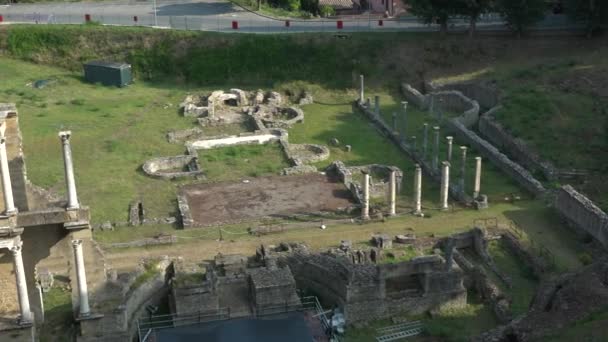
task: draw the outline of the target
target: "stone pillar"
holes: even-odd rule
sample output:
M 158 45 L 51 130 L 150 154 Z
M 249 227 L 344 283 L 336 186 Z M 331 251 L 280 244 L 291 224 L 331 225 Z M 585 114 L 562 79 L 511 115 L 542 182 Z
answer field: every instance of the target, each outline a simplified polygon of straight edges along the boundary
M 90 311 L 88 297 L 88 293 L 86 275 L 85 266 L 82 248 L 82 240 L 72 240 L 72 245 L 74 250 L 75 260 L 75 265 L 77 278 L 79 298 L 79 317 L 86 317 L 90 315 Z
M 479 197 L 480 193 L 481 172 L 481 168 L 482 158 L 478 156 L 478 157 L 475 158 L 476 162 L 474 190 L 473 195 L 474 199 L 476 199 Z
M 392 114 L 392 128 L 393 132 L 397 132 L 397 114 L 398 113 L 394 112 Z
M 448 204 L 449 190 L 449 175 L 450 163 L 445 160 L 442 164 L 442 168 L 441 185 L 440 194 L 441 210 L 448 210 L 449 208 Z
M 453 142 L 453 138 L 452 136 L 448 136 L 446 137 L 448 149 L 447 150 L 447 161 L 450 162 L 452 161 Z
M 466 161 L 466 156 L 467 148 L 466 146 L 462 146 L 460 147 L 462 155 L 461 170 L 460 178 L 459 183 L 460 190 L 461 190 L 463 194 L 465 191 L 465 181 Z
M 14 201 L 10 176 L 8 160 L 6 146 L 6 140 L 3 134 L 0 138 L 0 170 L 2 178 L 3 194 L 5 205 L 5 215 L 10 216 L 17 214 L 17 210 L 14 204 Z
M 428 125 L 429 124 L 425 123 L 423 125 L 423 160 L 426 160 L 427 156 L 428 142 Z
M 396 191 L 397 187 L 396 180 L 396 171 L 392 170 L 391 169 L 389 176 L 389 216 L 395 216 L 396 214 Z
M 380 115 L 380 98 L 377 94 L 374 98 L 374 113 L 378 118 Z
M 408 103 L 407 101 L 403 101 L 401 102 L 403 109 L 403 127 L 402 125 L 403 132 L 403 136 L 405 137 L 407 133 L 407 111 Z
M 434 140 L 433 155 L 432 164 L 433 170 L 438 170 L 439 162 L 439 126 L 435 126 L 434 128 L 433 126 L 434 134 Z
M 363 193 L 361 215 L 362 220 L 368 220 L 370 219 L 369 212 L 369 195 L 370 177 L 368 173 L 364 171 L 363 176 L 364 174 L 363 185 Z
M 360 88 L 359 99 L 359 103 L 362 104 L 365 102 L 364 93 L 364 75 L 360 75 Z
M 418 216 L 422 216 L 421 204 L 422 180 L 422 172 L 421 168 L 419 164 L 416 164 L 415 168 L 414 183 L 414 200 L 415 206 L 414 215 Z
M 75 179 L 73 167 L 72 155 L 70 143 L 71 131 L 63 131 L 58 133 L 62 143 L 64 164 L 65 176 L 67 187 L 68 200 L 67 209 L 78 209 L 80 206 L 78 200 L 76 189 Z
M 20 242 L 10 249 L 13 255 L 14 266 L 14 270 L 16 278 L 18 296 L 20 308 L 20 313 L 21 315 L 19 323 L 22 324 L 31 324 L 33 321 L 33 316 L 30 307 L 26 280 L 25 273 L 22 256 L 22 242 Z

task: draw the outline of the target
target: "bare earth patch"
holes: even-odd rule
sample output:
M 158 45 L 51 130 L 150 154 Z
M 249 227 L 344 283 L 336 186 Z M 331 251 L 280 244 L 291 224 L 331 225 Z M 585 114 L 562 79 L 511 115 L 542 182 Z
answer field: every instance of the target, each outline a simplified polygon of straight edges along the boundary
M 342 183 L 329 179 L 326 175 L 316 174 L 288 176 L 278 176 L 251 178 L 248 183 L 242 182 L 225 182 L 209 184 L 196 184 L 183 186 L 180 190 L 186 197 L 196 227 L 225 223 L 233 223 L 266 216 L 300 213 L 310 213 L 322 211 L 334 211 L 339 208 L 347 207 L 353 203 L 350 193 Z

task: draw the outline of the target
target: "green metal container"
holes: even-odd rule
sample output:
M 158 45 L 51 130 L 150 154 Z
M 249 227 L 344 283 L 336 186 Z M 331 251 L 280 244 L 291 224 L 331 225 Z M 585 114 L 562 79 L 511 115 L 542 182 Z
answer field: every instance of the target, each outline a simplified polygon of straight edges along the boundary
M 123 87 L 133 82 L 132 81 L 131 65 L 124 63 L 120 63 L 100 61 L 91 61 L 84 64 L 84 76 L 86 81 L 90 83 L 100 83 L 107 86 L 112 86 Z

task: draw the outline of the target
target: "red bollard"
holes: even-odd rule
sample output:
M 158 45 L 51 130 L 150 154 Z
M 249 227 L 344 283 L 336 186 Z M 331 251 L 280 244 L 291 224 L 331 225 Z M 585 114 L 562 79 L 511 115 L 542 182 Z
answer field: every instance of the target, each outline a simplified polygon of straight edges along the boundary
M 383 26 L 383 20 L 378 20 L 378 26 Z
M 3 22 L 3 17 L 4 16 L 0 15 L 0 22 Z
M 85 20 L 86 22 L 90 22 L 91 20 L 91 15 L 89 14 L 85 14 Z
M 138 16 L 134 16 L 133 19 L 136 24 L 138 21 Z
M 238 22 L 236 21 L 232 21 L 232 29 L 233 29 L 237 30 L 238 28 Z
M 338 20 L 337 23 L 337 29 L 343 29 L 343 22 L 342 20 Z
M 290 22 L 291 21 L 287 20 L 285 22 L 285 27 L 290 27 Z

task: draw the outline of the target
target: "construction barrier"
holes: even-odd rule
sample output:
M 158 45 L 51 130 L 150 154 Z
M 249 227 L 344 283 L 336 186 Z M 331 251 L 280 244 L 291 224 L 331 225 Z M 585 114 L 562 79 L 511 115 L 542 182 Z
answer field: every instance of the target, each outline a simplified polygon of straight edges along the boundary
M 285 22 L 285 27 L 290 27 L 290 22 L 291 21 L 287 20 Z
M 138 21 L 138 16 L 134 16 L 133 19 L 133 20 L 136 24 Z
M 232 21 L 232 29 L 233 29 L 237 30 L 238 28 L 238 21 Z
M 383 20 L 378 20 L 378 26 L 383 26 Z
M 343 22 L 342 20 L 338 20 L 336 23 L 337 27 L 337 29 L 343 29 Z
M 90 22 L 91 20 L 91 15 L 89 14 L 85 14 L 85 20 L 86 22 Z
M 3 17 L 4 16 L 0 15 L 0 22 L 3 22 Z

